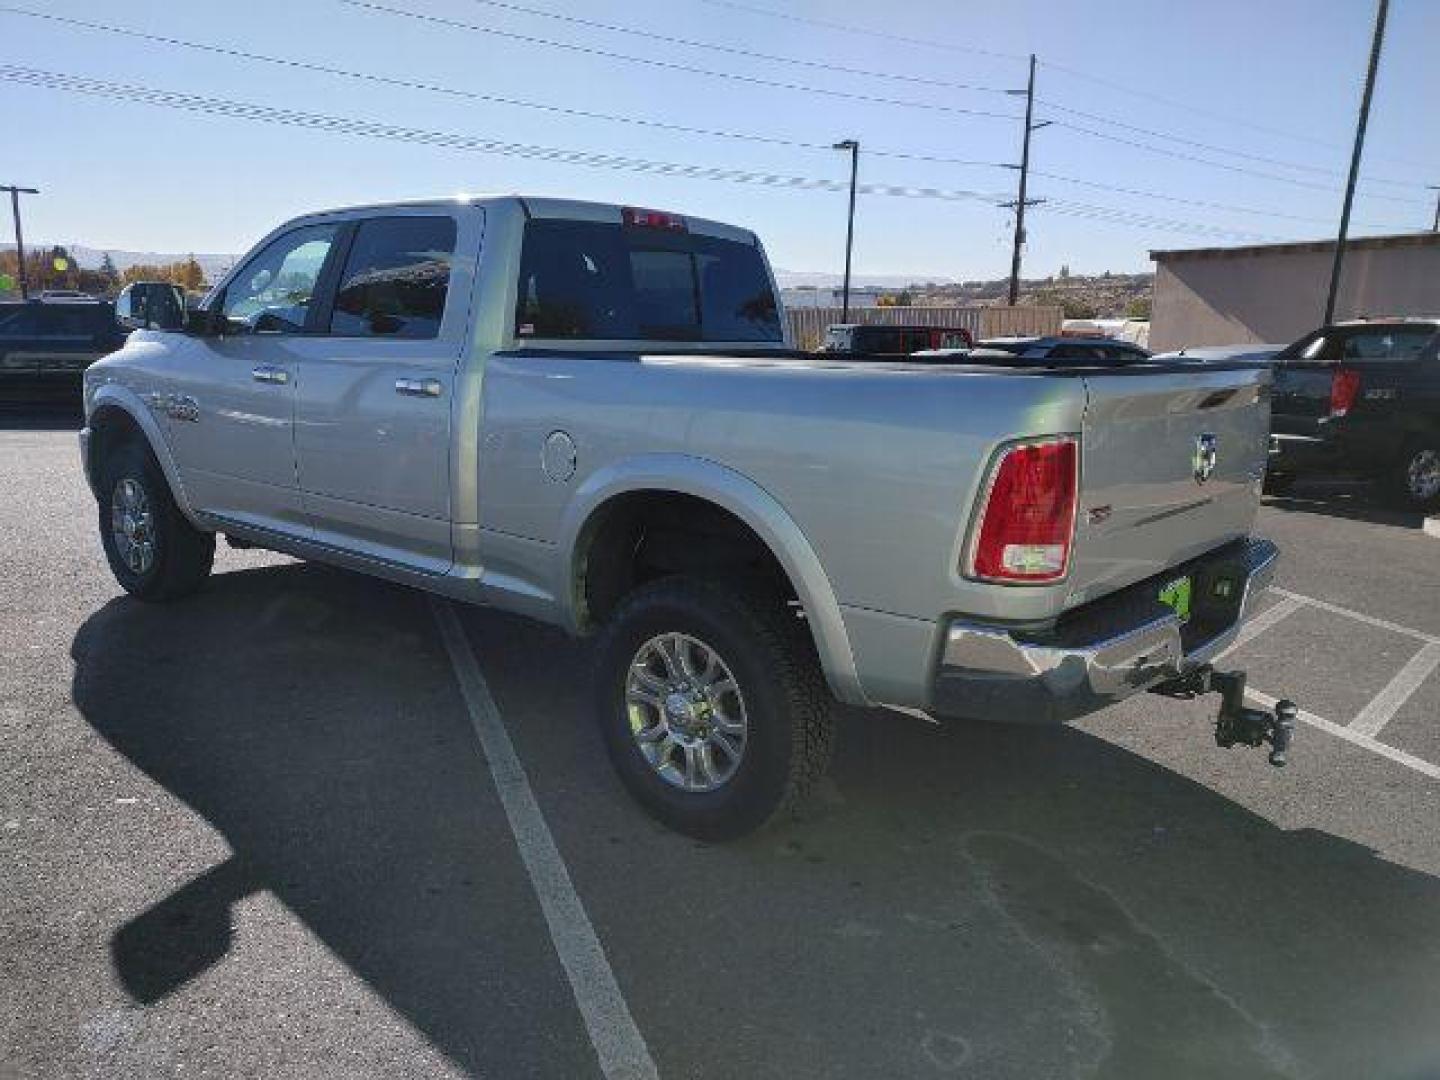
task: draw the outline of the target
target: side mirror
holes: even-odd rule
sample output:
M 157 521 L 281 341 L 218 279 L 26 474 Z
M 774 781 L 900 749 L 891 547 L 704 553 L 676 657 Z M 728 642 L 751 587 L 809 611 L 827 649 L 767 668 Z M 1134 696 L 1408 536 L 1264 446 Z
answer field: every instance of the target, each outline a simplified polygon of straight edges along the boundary
M 126 330 L 146 329 L 168 331 L 185 330 L 187 322 L 184 294 L 179 287 L 167 282 L 136 282 L 123 288 L 116 301 L 115 312 L 117 323 Z

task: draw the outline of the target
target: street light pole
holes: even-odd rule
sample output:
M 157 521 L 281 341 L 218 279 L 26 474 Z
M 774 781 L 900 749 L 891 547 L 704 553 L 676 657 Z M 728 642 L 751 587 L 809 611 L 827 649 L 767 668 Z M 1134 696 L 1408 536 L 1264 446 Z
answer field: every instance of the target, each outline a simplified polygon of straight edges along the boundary
M 13 219 L 16 238 L 16 246 L 18 266 L 18 275 L 22 300 L 28 300 L 28 278 L 26 268 L 19 197 L 22 194 L 39 194 L 38 189 L 26 188 L 10 185 L 0 185 L 0 190 L 10 191 Z
M 849 151 L 851 158 L 851 164 L 844 273 L 842 299 L 842 322 L 848 322 L 850 297 L 854 218 L 855 214 L 859 143 L 855 140 L 844 140 L 833 145 L 832 149 Z
M 1346 190 L 1324 314 L 1323 325 L 1329 325 L 1333 320 L 1355 190 L 1362 156 L 1365 136 L 1388 12 L 1388 0 L 1379 0 L 1371 49 Z

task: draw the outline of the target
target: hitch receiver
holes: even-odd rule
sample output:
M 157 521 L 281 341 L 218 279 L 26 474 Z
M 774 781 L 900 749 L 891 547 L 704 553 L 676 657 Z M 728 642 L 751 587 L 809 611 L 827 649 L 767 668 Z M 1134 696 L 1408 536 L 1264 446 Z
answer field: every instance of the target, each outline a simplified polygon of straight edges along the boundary
M 1237 744 L 1258 748 L 1267 743 L 1272 747 L 1267 759 L 1273 767 L 1285 767 L 1299 716 L 1294 702 L 1284 698 L 1277 702 L 1273 713 L 1244 706 L 1246 675 L 1244 671 L 1221 672 L 1206 664 L 1155 688 L 1154 692 L 1177 698 L 1192 698 L 1215 691 L 1221 695 L 1220 709 L 1216 720 L 1215 737 L 1218 747 L 1229 748 Z

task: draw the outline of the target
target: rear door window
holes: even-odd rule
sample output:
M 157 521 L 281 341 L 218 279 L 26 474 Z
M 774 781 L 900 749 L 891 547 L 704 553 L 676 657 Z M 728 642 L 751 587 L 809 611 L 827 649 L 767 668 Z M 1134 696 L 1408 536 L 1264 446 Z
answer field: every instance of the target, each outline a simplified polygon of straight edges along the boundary
M 1431 327 L 1392 327 L 1368 329 L 1347 334 L 1341 342 L 1341 362 L 1357 364 L 1412 361 L 1417 357 L 1436 335 Z
M 365 220 L 358 227 L 343 269 L 329 327 L 332 334 L 347 336 L 382 336 L 407 339 L 437 338 L 445 307 L 456 240 L 456 222 L 450 216 L 400 216 Z
M 557 339 L 776 342 L 783 340 L 778 308 L 761 253 L 754 245 L 677 231 L 586 222 L 542 219 L 528 222 L 523 245 L 515 330 L 518 338 Z

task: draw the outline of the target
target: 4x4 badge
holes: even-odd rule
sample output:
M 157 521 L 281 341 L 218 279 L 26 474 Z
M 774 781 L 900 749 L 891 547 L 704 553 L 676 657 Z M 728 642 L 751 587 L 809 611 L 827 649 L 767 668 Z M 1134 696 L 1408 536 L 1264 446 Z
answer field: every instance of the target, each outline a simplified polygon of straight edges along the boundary
M 1202 433 L 1196 437 L 1195 446 L 1192 460 L 1193 474 L 1197 483 L 1203 484 L 1213 475 L 1218 461 L 1218 437 L 1212 433 Z

